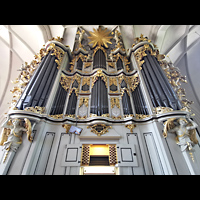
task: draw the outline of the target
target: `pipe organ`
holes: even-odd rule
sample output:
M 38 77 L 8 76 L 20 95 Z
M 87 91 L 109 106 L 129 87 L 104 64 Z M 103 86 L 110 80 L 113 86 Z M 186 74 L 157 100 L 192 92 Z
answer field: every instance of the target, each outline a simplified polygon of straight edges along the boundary
M 192 116 L 190 108 L 190 102 L 184 98 L 180 82 L 187 82 L 178 69 L 165 60 L 165 56 L 160 54 L 158 48 L 150 40 L 142 35 L 134 40 L 132 48 L 126 50 L 119 28 L 110 31 L 101 27 L 89 33 L 80 27 L 77 30 L 73 51 L 63 43 L 61 38 L 50 40 L 30 64 L 26 64 L 17 81 L 18 85 L 14 90 L 13 104 L 2 127 L 1 140 L 2 151 L 1 155 L 0 174 L 84 174 L 84 167 L 98 165 L 115 166 L 115 174 L 200 174 L 200 151 L 198 143 L 199 136 L 196 123 L 191 120 Z M 91 145 L 111 148 L 109 152 L 105 154 L 90 155 Z M 72 126 L 82 128 L 81 134 L 75 134 L 69 131 Z M 183 139 L 180 133 L 181 128 L 185 130 L 192 130 Z M 33 141 L 26 140 L 26 133 L 31 130 Z M 12 146 L 16 144 L 16 150 L 12 152 Z M 4 144 L 9 142 L 9 146 L 5 148 Z M 21 138 L 19 143 L 15 138 Z M 16 93 L 20 94 L 16 100 Z M 185 144 L 185 150 L 181 147 Z M 97 148 L 94 152 L 98 152 Z

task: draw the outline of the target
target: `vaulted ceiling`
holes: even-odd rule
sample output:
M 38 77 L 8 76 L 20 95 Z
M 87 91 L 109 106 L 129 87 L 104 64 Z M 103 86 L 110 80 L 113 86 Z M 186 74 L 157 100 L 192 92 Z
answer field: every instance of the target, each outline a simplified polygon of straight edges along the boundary
M 4 113 L 8 111 L 9 106 L 8 102 L 11 102 L 12 96 L 10 90 L 15 86 L 10 81 L 16 79 L 19 73 L 18 69 L 21 67 L 22 63 L 26 62 L 30 63 L 34 59 L 34 55 L 39 52 L 39 51 L 46 42 L 53 37 L 59 36 L 64 38 L 63 43 L 73 49 L 76 31 L 78 26 L 80 26 L 87 31 L 93 31 L 93 28 L 98 28 L 99 25 L 0 25 L 0 71 L 1 69 L 0 78 L 0 113 L 2 114 L 0 117 L 0 123 Z M 114 29 L 117 26 L 119 26 L 124 42 L 126 50 L 132 46 L 134 38 L 138 37 L 142 34 L 152 40 L 152 42 L 156 44 L 160 50 L 160 53 L 168 55 L 167 59 L 172 61 L 174 65 L 180 68 L 183 75 L 186 75 L 188 80 L 188 84 L 183 84 L 183 86 L 186 90 L 188 99 L 194 101 L 193 109 L 198 109 L 200 114 L 200 65 L 199 67 L 200 59 L 200 25 L 102 25 L 110 30 Z

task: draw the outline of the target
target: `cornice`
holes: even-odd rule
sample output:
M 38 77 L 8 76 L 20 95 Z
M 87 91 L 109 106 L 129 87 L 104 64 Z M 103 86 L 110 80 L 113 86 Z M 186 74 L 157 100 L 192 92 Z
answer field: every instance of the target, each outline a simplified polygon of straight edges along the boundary
M 66 123 L 75 123 L 84 124 L 103 123 L 110 124 L 108 123 L 115 124 L 133 122 L 133 123 L 142 124 L 148 122 L 158 121 L 158 122 L 167 120 L 168 119 L 174 117 L 179 118 L 185 116 L 187 116 L 189 113 L 185 111 L 174 111 L 166 113 L 160 114 L 154 114 L 150 116 L 143 119 L 137 119 L 134 117 L 129 117 L 118 120 L 115 120 L 111 118 L 107 117 L 87 117 L 89 118 L 83 120 L 71 118 L 69 117 L 65 117 L 62 119 L 55 119 L 51 117 L 46 114 L 40 114 L 32 112 L 21 110 L 12 110 L 10 111 L 9 111 L 8 115 L 11 119 L 14 118 L 27 118 L 34 121 L 38 123 L 39 122 L 43 121 L 46 122 L 59 124 Z
M 134 52 L 139 48 L 145 45 L 145 44 L 149 44 L 152 48 L 154 51 L 156 49 L 153 44 L 154 43 L 150 43 L 147 41 L 142 41 L 144 42 L 140 42 L 133 47 L 128 50 L 127 56 L 129 59 L 132 53 L 133 52 Z
M 79 71 L 81 70 L 76 70 L 75 72 L 71 73 L 65 70 L 61 70 L 63 71 L 61 72 L 67 76 L 75 76 L 73 75 L 78 74 L 82 76 L 92 76 L 97 73 L 98 70 L 100 69 L 102 72 L 103 73 L 107 76 L 118 76 L 122 74 L 124 74 L 126 76 L 132 76 L 138 72 L 135 70 L 133 70 L 133 71 L 129 73 L 125 72 L 122 70 L 115 73 L 111 73 L 107 72 L 107 70 L 102 69 L 103 68 L 100 68 L 92 70 L 90 73 L 86 73 Z
M 45 45 L 46 50 L 50 44 L 53 43 L 57 46 L 59 47 L 66 52 L 67 52 L 70 58 L 71 59 L 72 59 L 72 55 L 70 47 L 66 46 L 59 42 L 54 40 L 50 41 L 48 41 Z

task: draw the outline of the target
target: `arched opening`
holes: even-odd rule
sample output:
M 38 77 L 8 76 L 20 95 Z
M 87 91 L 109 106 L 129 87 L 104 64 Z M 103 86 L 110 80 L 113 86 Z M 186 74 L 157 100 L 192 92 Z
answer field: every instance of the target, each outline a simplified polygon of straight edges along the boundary
M 95 54 L 94 56 L 93 63 L 93 69 L 100 68 L 106 69 L 106 57 L 104 53 L 100 48 Z
M 82 70 L 83 63 L 80 57 L 77 62 L 77 67 L 75 67 L 79 70 Z
M 123 63 L 120 57 L 119 56 L 119 60 L 118 58 L 116 65 L 117 65 L 117 70 L 119 70 L 123 69 Z
M 92 87 L 91 102 L 91 108 L 90 113 L 95 114 L 98 116 L 102 116 L 103 114 L 107 114 L 108 112 L 108 97 L 107 90 L 106 86 L 104 82 L 101 78 L 97 78 L 99 79 L 95 82 L 93 89 Z
M 69 98 L 67 109 L 66 114 L 69 115 L 75 115 L 77 101 L 77 97 L 75 91 L 76 90 L 73 90 Z

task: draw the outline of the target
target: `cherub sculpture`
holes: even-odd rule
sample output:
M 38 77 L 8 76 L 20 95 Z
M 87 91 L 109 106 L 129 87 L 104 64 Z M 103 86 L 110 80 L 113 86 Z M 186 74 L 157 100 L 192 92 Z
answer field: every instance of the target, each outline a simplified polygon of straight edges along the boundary
M 11 120 L 8 118 L 2 125 L 3 129 L 1 134 L 0 143 L 1 146 L 4 146 L 3 150 L 4 149 L 8 151 L 12 150 L 12 151 L 16 152 L 16 151 L 22 142 L 22 135 L 23 131 L 27 133 L 27 139 L 31 142 L 33 139 L 31 135 L 32 131 L 31 123 L 29 119 L 25 118 L 24 120 L 25 122 L 23 127 L 22 120 L 20 119 L 15 119 Z
M 198 141 L 196 137 L 196 129 L 198 125 L 195 122 L 188 118 L 181 118 L 177 119 L 175 118 L 171 118 L 164 122 L 164 130 L 163 135 L 166 139 L 167 135 L 167 133 L 170 132 L 172 133 L 175 132 L 177 136 L 176 139 L 177 143 L 181 148 L 182 153 L 184 151 L 188 148 L 189 151 L 191 151 L 194 145 L 198 144 Z

